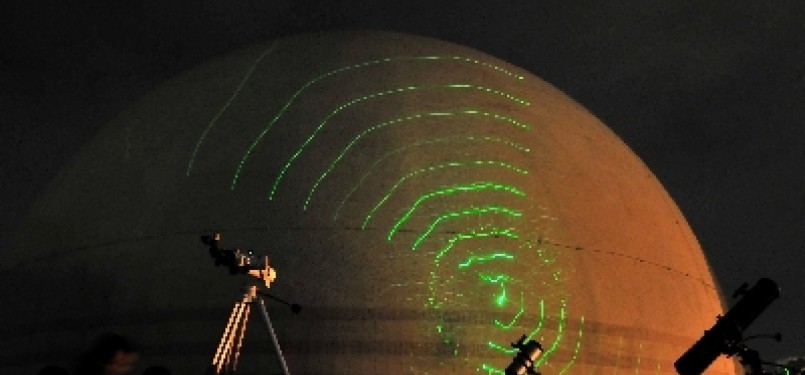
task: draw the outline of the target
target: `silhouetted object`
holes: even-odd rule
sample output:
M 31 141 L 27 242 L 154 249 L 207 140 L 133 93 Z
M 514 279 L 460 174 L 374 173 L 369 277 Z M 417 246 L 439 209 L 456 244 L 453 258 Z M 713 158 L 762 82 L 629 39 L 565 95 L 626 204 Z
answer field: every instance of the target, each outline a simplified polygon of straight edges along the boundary
M 740 362 L 745 368 L 747 370 L 747 374 L 754 375 L 760 375 L 764 374 L 762 367 L 762 361 L 759 354 L 756 350 L 751 349 L 744 346 L 737 354 L 740 358 Z
M 162 366 L 151 366 L 147 368 L 146 368 L 143 373 L 142 375 L 171 375 L 171 373 L 166 367 Z
M 214 258 L 216 267 L 222 265 L 228 267 L 230 274 L 247 274 L 263 281 L 266 288 L 270 287 L 270 283 L 276 278 L 276 273 L 274 269 L 270 267 L 268 257 L 264 256 L 254 255 L 252 249 L 245 252 L 239 248 L 236 248 L 231 250 L 219 248 L 218 243 L 221 237 L 220 233 L 216 233 L 212 236 L 202 236 L 200 241 L 209 246 L 210 255 Z
M 123 375 L 131 372 L 134 366 L 139 359 L 138 349 L 134 344 L 122 336 L 111 333 L 107 333 L 97 338 L 92 344 L 90 348 L 80 357 L 75 370 L 75 375 Z
M 705 331 L 704 335 L 673 364 L 680 375 L 700 375 L 721 353 L 729 356 L 736 355 L 752 369 L 751 375 L 759 375 L 763 372 L 753 372 L 759 368 L 761 362 L 758 353 L 744 346 L 743 332 L 772 302 L 779 297 L 779 290 L 775 282 L 766 278 L 761 278 L 755 286 L 747 291 L 747 284 L 742 285 L 733 295 L 733 297 L 743 296 L 741 300 L 723 316 L 718 317 L 717 321 L 711 329 Z
M 782 336 L 780 332 L 775 334 L 753 335 L 745 338 L 736 355 L 740 360 L 741 365 L 744 366 L 745 374 L 750 375 L 767 375 L 778 374 L 778 372 L 763 372 L 763 366 L 774 367 L 778 370 L 782 369 L 784 375 L 801 375 L 799 369 L 794 366 L 780 364 L 768 361 L 763 361 L 758 352 L 746 346 L 745 343 L 750 340 L 761 338 L 771 338 L 778 342 L 782 341 Z
M 276 301 L 286 305 L 290 307 L 291 311 L 296 314 L 300 313 L 301 309 L 300 305 L 294 303 L 290 303 L 284 300 L 270 294 L 264 291 L 258 291 L 258 294 L 268 297 Z
M 209 246 L 210 255 L 214 258 L 216 266 L 221 265 L 228 267 L 231 274 L 246 273 L 250 270 L 259 270 L 263 268 L 267 265 L 267 257 L 254 255 L 252 250 L 246 250 L 245 252 L 239 248 L 231 249 L 224 249 L 217 247 L 220 240 L 220 233 L 216 233 L 212 236 L 202 236 L 201 241 Z
M 53 365 L 50 365 L 43 368 L 43 369 L 39 371 L 38 375 L 69 375 L 69 373 L 65 368 Z
M 776 361 L 775 365 L 776 369 L 773 373 L 775 375 L 805 375 L 805 356 L 789 356 L 789 357 Z
M 231 274 L 246 273 L 264 282 L 258 284 L 250 278 L 251 283 L 246 283 L 244 293 L 241 301 L 235 303 L 220 342 L 213 357 L 212 365 L 208 368 L 208 373 L 218 375 L 235 373 L 237 367 L 240 352 L 246 332 L 248 319 L 253 303 L 258 305 L 272 342 L 281 364 L 284 375 L 290 374 L 263 300 L 257 294 L 266 295 L 287 305 L 288 302 L 272 296 L 263 291 L 259 291 L 260 286 L 270 287 L 270 283 L 276 278 L 276 272 L 268 265 L 268 257 L 253 257 L 250 250 L 246 256 L 239 249 L 231 250 L 219 249 L 218 244 L 221 237 L 218 232 L 212 236 L 205 236 L 201 237 L 202 242 L 209 246 L 210 254 L 215 260 L 215 266 L 223 265 L 229 267 Z M 293 312 L 298 313 L 301 309 L 300 305 L 290 304 Z
M 530 340 L 525 344 L 526 335 L 523 335 L 518 342 L 510 344 L 512 347 L 519 350 L 512 362 L 505 370 L 505 375 L 521 375 L 526 374 L 537 375 L 541 375 L 538 371 L 536 373 L 535 362 L 543 352 L 541 344 L 534 340 Z
M 202 243 L 208 245 L 210 254 L 215 261 L 216 266 L 225 266 L 229 268 L 229 272 L 233 275 L 240 274 L 248 274 L 256 278 L 264 281 L 266 289 L 270 287 L 270 283 L 276 278 L 276 270 L 270 267 L 268 257 L 266 256 L 254 256 L 252 250 L 248 250 L 245 254 L 241 249 L 237 248 L 231 250 L 223 249 L 218 246 L 221 238 L 221 233 L 215 233 L 211 236 L 201 236 Z M 257 294 L 268 297 L 274 300 L 290 307 L 292 312 L 298 314 L 301 310 L 301 306 L 297 304 L 288 302 L 264 291 L 258 289 Z

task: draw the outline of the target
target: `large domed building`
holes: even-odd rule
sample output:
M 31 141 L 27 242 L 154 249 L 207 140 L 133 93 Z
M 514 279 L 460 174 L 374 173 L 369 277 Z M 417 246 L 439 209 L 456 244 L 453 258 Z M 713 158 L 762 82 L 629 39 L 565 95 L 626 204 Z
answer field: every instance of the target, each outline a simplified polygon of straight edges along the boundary
M 545 350 L 536 365 L 545 374 L 674 374 L 673 362 L 710 327 L 722 309 L 717 288 L 699 245 L 678 208 L 646 166 L 603 123 L 558 90 L 529 72 L 478 51 L 429 38 L 382 32 L 338 32 L 287 37 L 220 57 L 169 81 L 125 110 L 69 161 L 32 210 L 20 234 L 16 251 L 6 257 L 3 291 L 5 366 L 30 372 L 47 363 L 68 363 L 84 344 L 103 331 L 116 331 L 141 343 L 142 365 L 165 364 L 176 373 L 201 373 L 208 367 L 233 303 L 240 298 L 242 278 L 214 265 L 199 236 L 221 231 L 223 247 L 245 247 L 268 256 L 278 275 L 269 292 L 304 306 L 298 316 L 272 300 L 266 302 L 291 374 L 501 374 L 515 354 L 510 344 L 524 335 L 541 343 Z M 253 316 L 240 358 L 242 373 L 278 372 L 279 366 L 261 321 Z M 721 358 L 710 367 L 707 374 L 736 374 L 733 363 Z

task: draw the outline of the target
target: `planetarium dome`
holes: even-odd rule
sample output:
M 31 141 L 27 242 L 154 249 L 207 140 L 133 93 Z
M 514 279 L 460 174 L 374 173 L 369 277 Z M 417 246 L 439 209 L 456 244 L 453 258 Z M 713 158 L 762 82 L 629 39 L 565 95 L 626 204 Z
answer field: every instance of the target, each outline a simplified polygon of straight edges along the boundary
M 501 374 L 515 353 L 509 344 L 525 335 L 540 342 L 546 350 L 536 363 L 543 374 L 674 374 L 673 362 L 723 313 L 717 288 L 700 247 L 678 208 L 646 166 L 599 120 L 554 87 L 525 70 L 470 48 L 419 36 L 370 31 L 309 34 L 283 38 L 219 57 L 167 82 L 123 111 L 67 163 L 33 208 L 6 263 L 3 289 L 6 321 L 5 364 L 26 371 L 51 362 L 67 363 L 81 346 L 100 332 L 115 331 L 134 338 L 142 347 L 142 365 L 165 364 L 175 373 L 200 373 L 207 369 L 243 280 L 215 267 L 199 237 L 219 230 L 223 247 L 243 247 L 268 256 L 278 275 L 269 292 L 304 306 L 298 316 L 268 299 L 268 309 L 291 374 Z M 241 373 L 277 373 L 279 367 L 264 328 L 254 316 L 242 348 Z M 707 374 L 736 374 L 734 363 L 720 358 Z

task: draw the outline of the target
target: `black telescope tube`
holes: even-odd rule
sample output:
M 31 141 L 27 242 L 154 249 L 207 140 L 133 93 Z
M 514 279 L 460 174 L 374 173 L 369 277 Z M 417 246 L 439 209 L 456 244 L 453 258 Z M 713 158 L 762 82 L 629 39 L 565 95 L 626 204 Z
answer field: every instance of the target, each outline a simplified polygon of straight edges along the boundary
M 721 354 L 734 354 L 734 346 L 742 342 L 742 333 L 773 301 L 779 297 L 779 289 L 775 282 L 767 278 L 762 278 L 749 290 L 745 293 L 741 300 L 714 324 L 710 329 L 705 331 L 704 335 L 673 364 L 680 375 L 700 375 Z
M 745 330 L 771 303 L 780 296 L 778 287 L 775 282 L 767 278 L 761 278 L 753 288 L 746 292 L 743 298 L 731 309 L 725 315 L 722 319 L 733 321 L 741 331 Z
M 704 372 L 717 357 L 722 354 L 726 345 L 723 343 L 740 340 L 740 332 L 722 329 L 718 324 L 722 321 L 720 320 L 709 330 L 705 331 L 705 334 L 691 347 L 681 356 L 677 360 L 674 364 L 678 374 L 683 375 L 698 375 Z

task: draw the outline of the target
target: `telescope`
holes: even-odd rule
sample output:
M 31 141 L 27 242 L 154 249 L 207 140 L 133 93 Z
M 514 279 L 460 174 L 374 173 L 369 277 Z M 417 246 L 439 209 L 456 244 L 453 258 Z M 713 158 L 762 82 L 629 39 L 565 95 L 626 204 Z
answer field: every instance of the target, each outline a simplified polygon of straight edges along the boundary
M 274 268 L 270 267 L 268 257 L 254 254 L 253 250 L 248 250 L 244 251 L 239 248 L 229 249 L 223 249 L 218 246 L 221 238 L 220 233 L 216 233 L 211 236 L 202 236 L 200 241 L 209 247 L 209 252 L 216 266 L 224 266 L 228 268 L 230 274 L 248 274 L 264 281 L 266 288 L 270 287 L 270 283 L 276 279 L 276 272 Z
M 775 282 L 767 278 L 761 278 L 751 289 L 747 290 L 748 283 L 743 285 L 732 296 L 744 295 L 724 316 L 718 316 L 715 324 L 709 329 L 705 331 L 704 335 L 675 362 L 674 366 L 680 375 L 700 375 L 721 353 L 729 356 L 736 355 L 740 357 L 742 363 L 752 364 L 753 372 L 759 367 L 759 358 L 756 352 L 747 348 L 744 344 L 743 332 L 775 299 L 779 298 L 779 289 Z
M 542 375 L 536 371 L 535 364 L 536 361 L 543 352 L 543 348 L 540 343 L 534 340 L 525 341 L 527 336 L 523 335 L 518 342 L 510 344 L 514 349 L 519 349 L 511 364 L 505 369 L 505 375 L 522 375 L 526 374 L 533 375 Z
M 289 303 L 260 290 L 264 283 L 265 288 L 269 288 L 271 283 L 276 279 L 276 272 L 269 264 L 268 257 L 256 255 L 251 250 L 245 251 L 238 248 L 232 249 L 223 249 L 218 246 L 221 238 L 220 233 L 216 233 L 211 236 L 202 236 L 201 241 L 209 247 L 209 252 L 216 265 L 228 267 L 230 275 L 247 274 L 263 282 L 259 284 L 252 279 L 245 286 L 242 299 L 235 303 L 211 364 L 208 368 L 207 375 L 230 375 L 236 373 L 240 352 L 246 332 L 248 320 L 252 306 L 256 305 L 263 319 L 282 368 L 283 375 L 290 375 L 288 368 L 283 355 L 264 302 L 259 296 L 266 296 L 291 306 L 291 310 L 295 313 L 299 313 L 300 309 L 299 305 Z

